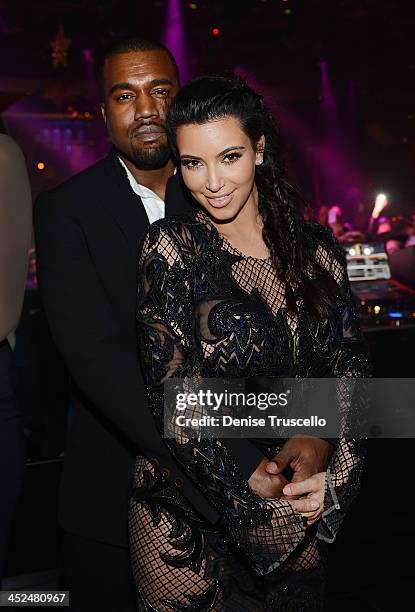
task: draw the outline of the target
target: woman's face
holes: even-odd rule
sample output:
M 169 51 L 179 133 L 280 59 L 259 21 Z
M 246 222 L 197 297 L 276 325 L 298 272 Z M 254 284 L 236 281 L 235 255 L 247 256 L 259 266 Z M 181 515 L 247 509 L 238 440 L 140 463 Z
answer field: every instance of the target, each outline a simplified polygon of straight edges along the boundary
M 197 202 L 217 221 L 226 221 L 235 218 L 244 206 L 257 206 L 256 189 L 254 181 L 256 164 L 262 163 L 265 139 L 262 135 L 255 152 L 248 136 L 243 132 L 237 119 L 230 117 L 200 125 L 190 124 L 179 127 L 177 131 L 177 145 L 180 157 L 183 180 Z

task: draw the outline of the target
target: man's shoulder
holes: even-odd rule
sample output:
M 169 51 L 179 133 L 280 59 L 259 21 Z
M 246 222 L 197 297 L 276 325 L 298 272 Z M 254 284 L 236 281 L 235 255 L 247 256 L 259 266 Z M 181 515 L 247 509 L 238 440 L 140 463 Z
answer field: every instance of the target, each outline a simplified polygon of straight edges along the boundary
M 107 156 L 75 175 L 71 177 L 61 184 L 48 191 L 43 193 L 38 196 L 38 202 L 59 200 L 61 206 L 67 201 L 73 208 L 80 204 L 84 207 L 85 201 L 91 201 L 91 193 L 96 194 L 106 189 L 108 183 L 108 179 L 113 169 L 113 164 L 112 155 Z

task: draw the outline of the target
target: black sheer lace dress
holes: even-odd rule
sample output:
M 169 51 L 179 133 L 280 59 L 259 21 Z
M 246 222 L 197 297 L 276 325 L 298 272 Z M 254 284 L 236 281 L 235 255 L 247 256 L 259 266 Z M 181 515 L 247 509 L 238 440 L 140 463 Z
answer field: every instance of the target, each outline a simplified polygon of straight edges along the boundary
M 284 499 L 260 499 L 248 485 L 224 439 L 193 439 L 175 431 L 175 437 L 164 441 L 177 461 L 219 512 L 222 521 L 213 527 L 207 524 L 191 506 L 177 486 L 164 478 L 154 462 L 140 455 L 136 460 L 129 521 L 133 571 L 139 597 L 138 610 L 170 611 L 293 612 L 320 610 L 323 603 L 327 543 L 333 542 L 344 516 L 358 491 L 363 461 L 363 446 L 360 440 L 340 438 L 327 471 L 324 514 L 317 524 L 306 529 L 304 518 Z M 336 298 L 333 319 L 322 322 L 312 321 L 299 299 L 295 317 L 287 314 L 284 289 L 269 259 L 258 259 L 242 254 L 223 238 L 201 209 L 190 216 L 158 221 L 147 230 L 140 258 L 138 323 L 141 340 L 140 351 L 151 409 L 162 436 L 163 428 L 163 384 L 167 377 L 202 378 L 273 376 L 308 377 L 365 377 L 369 372 L 369 364 L 347 278 L 343 251 L 329 231 L 314 223 L 307 223 L 307 231 L 315 245 L 315 260 L 331 273 L 343 290 L 344 298 Z M 264 452 L 271 458 L 279 448 L 277 443 Z M 353 410 L 345 392 L 345 414 Z

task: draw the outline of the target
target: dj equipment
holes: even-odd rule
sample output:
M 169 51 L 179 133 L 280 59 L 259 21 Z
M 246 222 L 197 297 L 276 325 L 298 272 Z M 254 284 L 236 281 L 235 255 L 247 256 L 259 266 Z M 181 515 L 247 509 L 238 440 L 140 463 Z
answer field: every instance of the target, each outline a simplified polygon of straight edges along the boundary
M 353 292 L 357 298 L 362 327 L 364 331 L 389 330 L 399 328 L 410 328 L 415 327 L 415 290 L 397 280 L 391 278 L 391 271 L 389 258 L 383 243 L 371 243 L 357 243 L 344 246 L 346 253 L 348 275 Z

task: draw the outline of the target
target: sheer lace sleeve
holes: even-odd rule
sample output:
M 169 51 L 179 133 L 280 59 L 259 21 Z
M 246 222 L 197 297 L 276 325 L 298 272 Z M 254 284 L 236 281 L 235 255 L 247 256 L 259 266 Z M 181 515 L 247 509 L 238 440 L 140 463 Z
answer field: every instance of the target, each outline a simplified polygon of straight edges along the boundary
M 31 200 L 30 187 L 25 162 L 21 151 L 11 138 L 5 135 L 0 135 L 0 342 L 17 326 L 22 306 L 27 271 L 28 253 L 31 234 Z
M 366 442 L 359 431 L 359 423 L 364 420 L 367 409 L 368 396 L 365 392 L 364 379 L 372 376 L 372 370 L 367 345 L 360 328 L 358 311 L 352 294 L 347 274 L 346 258 L 343 249 L 330 232 L 325 237 L 326 246 L 320 250 L 320 262 L 327 266 L 342 290 L 343 297 L 342 338 L 332 369 L 331 375 L 338 380 L 337 386 L 338 404 L 340 411 L 340 432 L 338 441 L 327 470 L 326 479 L 326 492 L 323 515 L 318 528 L 318 537 L 330 543 L 334 541 L 340 526 L 346 514 L 359 492 L 365 457 Z
M 164 402 L 163 383 L 170 377 L 193 379 L 198 376 L 192 330 L 194 309 L 192 271 L 192 252 L 194 246 L 185 226 L 176 225 L 170 220 L 168 225 L 164 222 L 157 222 L 150 227 L 144 239 L 139 266 L 139 295 L 138 318 L 141 357 L 148 393 L 150 406 L 161 435 L 163 431 Z M 260 574 L 266 574 L 278 567 L 303 540 L 305 532 L 305 522 L 288 501 L 273 499 L 263 500 L 250 489 L 224 440 L 212 438 L 195 439 L 178 434 L 173 438 L 166 438 L 165 443 L 178 462 L 207 498 L 218 510 L 223 518 L 224 524 L 235 545 L 243 552 L 255 570 Z

